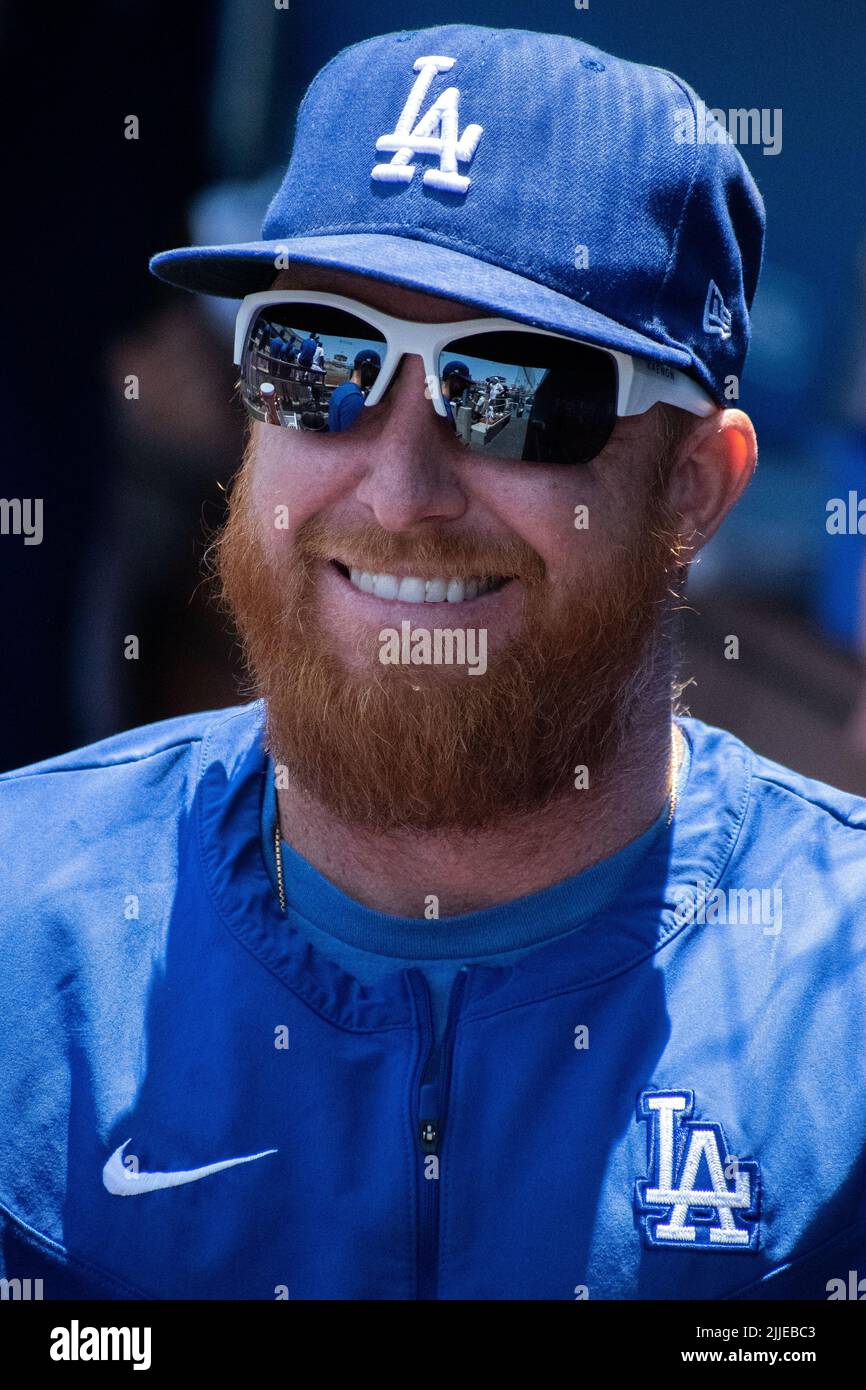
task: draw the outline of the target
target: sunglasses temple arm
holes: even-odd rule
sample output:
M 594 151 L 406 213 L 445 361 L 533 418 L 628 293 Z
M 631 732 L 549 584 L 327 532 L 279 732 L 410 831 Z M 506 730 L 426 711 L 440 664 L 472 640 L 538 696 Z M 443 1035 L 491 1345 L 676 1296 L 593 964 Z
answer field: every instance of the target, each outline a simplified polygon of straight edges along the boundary
M 657 403 L 669 404 L 699 416 L 706 417 L 713 414 L 718 408 L 701 386 L 682 372 L 666 365 L 645 362 L 639 359 L 626 357 L 625 364 L 617 354 L 620 379 L 620 399 L 618 405 L 618 414 L 630 416 L 644 413 Z

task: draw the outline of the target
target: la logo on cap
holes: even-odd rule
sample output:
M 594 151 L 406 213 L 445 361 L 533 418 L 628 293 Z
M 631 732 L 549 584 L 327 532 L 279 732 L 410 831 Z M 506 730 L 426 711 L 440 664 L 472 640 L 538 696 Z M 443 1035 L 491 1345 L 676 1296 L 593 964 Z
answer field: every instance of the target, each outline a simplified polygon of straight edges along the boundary
M 371 171 L 373 179 L 391 183 L 410 183 L 416 167 L 412 162 L 414 154 L 438 155 L 439 167 L 424 169 L 423 183 L 442 191 L 465 194 L 470 185 L 470 177 L 458 173 L 458 161 L 465 164 L 471 162 L 484 128 L 477 124 L 468 124 L 461 138 L 459 134 L 459 109 L 460 93 L 457 87 L 448 87 L 419 119 L 419 114 L 434 78 L 452 68 L 457 60 L 446 56 L 425 56 L 414 60 L 414 71 L 418 74 L 394 130 L 378 138 L 375 146 L 378 151 L 395 153 L 390 163 L 377 163 Z

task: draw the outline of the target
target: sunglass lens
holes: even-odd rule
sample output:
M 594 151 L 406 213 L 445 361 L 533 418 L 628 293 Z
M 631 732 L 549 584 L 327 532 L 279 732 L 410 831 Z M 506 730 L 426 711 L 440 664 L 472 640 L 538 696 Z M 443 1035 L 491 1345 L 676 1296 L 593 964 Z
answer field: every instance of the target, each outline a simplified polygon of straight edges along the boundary
M 531 333 L 495 332 L 453 340 L 440 355 L 439 371 L 445 408 L 459 438 L 473 450 L 496 457 L 540 464 L 581 464 L 597 456 L 608 442 L 616 420 L 617 375 L 614 358 L 601 350 Z
M 253 320 L 243 349 L 241 364 L 241 391 L 245 406 L 253 418 L 287 428 L 337 432 L 344 431 L 356 422 L 386 356 L 385 337 L 372 325 L 344 311 L 315 304 L 291 303 L 267 305 Z

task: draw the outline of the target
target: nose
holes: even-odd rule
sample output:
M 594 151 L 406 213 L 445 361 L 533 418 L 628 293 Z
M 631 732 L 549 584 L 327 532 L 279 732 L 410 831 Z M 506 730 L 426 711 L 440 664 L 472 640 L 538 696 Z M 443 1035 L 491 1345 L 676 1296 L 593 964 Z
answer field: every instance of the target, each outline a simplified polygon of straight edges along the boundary
M 366 470 L 356 490 L 356 498 L 367 507 L 383 530 L 404 531 L 428 521 L 438 523 L 459 518 L 466 510 L 467 500 L 453 466 L 456 443 L 449 435 L 451 425 L 435 413 L 421 357 L 406 354 L 382 402 L 375 408 L 378 428 L 377 433 L 365 432 L 364 447 Z

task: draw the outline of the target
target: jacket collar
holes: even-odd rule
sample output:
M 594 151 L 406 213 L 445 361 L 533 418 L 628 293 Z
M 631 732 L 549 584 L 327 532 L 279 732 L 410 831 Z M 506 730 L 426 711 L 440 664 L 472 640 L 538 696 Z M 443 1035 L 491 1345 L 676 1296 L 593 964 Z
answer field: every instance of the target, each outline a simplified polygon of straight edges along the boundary
M 677 888 L 700 885 L 707 894 L 717 886 L 731 858 L 749 806 L 753 753 L 733 735 L 689 717 L 676 720 L 689 745 L 690 765 L 671 826 L 656 837 L 635 874 L 605 912 L 552 943 L 535 948 L 511 966 L 476 966 L 472 968 L 463 1016 L 480 1017 L 568 990 L 593 986 L 641 964 L 680 934 L 693 929 L 678 911 Z M 311 947 L 291 918 L 280 912 L 262 853 L 261 820 L 268 762 L 264 746 L 264 706 L 258 702 L 222 713 L 207 730 L 203 740 L 196 800 L 202 870 L 211 901 L 224 925 L 271 972 L 327 1020 L 356 1032 L 412 1027 L 414 1010 L 406 972 L 396 972 L 367 987 Z

